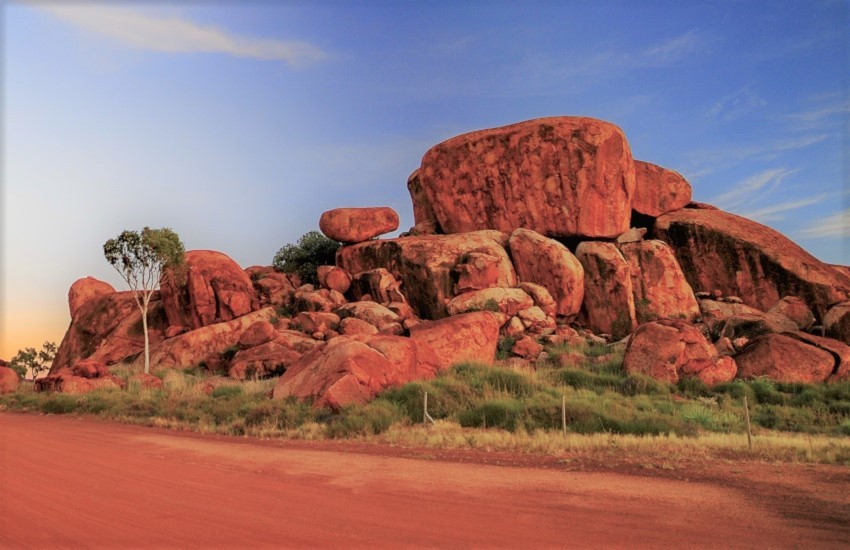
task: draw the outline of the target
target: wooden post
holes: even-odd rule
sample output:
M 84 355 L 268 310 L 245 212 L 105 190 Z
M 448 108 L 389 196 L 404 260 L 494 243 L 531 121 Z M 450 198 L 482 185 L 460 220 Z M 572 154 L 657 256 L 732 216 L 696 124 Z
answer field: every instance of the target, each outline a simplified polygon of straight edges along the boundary
M 748 408 L 748 401 L 746 396 L 744 396 L 743 399 L 747 429 L 748 445 L 749 449 L 752 450 L 752 437 L 750 420 Z
M 566 406 L 565 395 L 562 395 L 561 414 L 561 418 L 562 432 L 565 437 L 567 432 L 566 417 Z

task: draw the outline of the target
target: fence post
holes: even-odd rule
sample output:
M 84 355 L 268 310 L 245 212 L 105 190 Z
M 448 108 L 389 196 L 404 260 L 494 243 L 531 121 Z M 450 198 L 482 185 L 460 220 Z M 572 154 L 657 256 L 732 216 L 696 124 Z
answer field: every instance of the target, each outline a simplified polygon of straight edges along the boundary
M 750 419 L 748 407 L 748 403 L 747 396 L 743 396 L 743 400 L 745 412 L 745 416 L 747 428 L 748 448 L 752 451 L 752 437 Z
M 424 392 L 423 415 L 423 424 L 427 425 L 429 421 L 433 424 L 434 422 L 433 418 L 429 415 L 428 410 L 428 393 Z
M 565 395 L 562 395 L 561 414 L 562 433 L 565 437 L 567 432 L 566 419 L 566 404 Z

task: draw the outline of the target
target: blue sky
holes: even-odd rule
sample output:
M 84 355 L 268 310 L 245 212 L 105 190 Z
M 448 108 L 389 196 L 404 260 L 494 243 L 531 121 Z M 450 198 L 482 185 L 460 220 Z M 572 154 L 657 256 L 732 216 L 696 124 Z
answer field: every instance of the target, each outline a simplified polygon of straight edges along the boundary
M 5 3 L 3 9 L 3 256 L 0 357 L 8 358 L 19 348 L 61 339 L 68 322 L 67 289 L 76 278 L 92 275 L 124 288 L 102 253 L 102 243 L 125 229 L 168 226 L 178 232 L 189 249 L 220 249 L 242 265 L 269 264 L 277 249 L 317 226 L 322 211 L 339 206 L 389 205 L 400 213 L 402 230 L 414 223 L 405 181 L 430 146 L 460 133 L 543 116 L 580 115 L 610 120 L 624 129 L 635 157 L 681 171 L 693 185 L 694 197 L 775 227 L 826 262 L 850 264 L 848 173 L 850 94 L 850 2 L 843 0 L 802 2 L 452 2 L 108 3 Z

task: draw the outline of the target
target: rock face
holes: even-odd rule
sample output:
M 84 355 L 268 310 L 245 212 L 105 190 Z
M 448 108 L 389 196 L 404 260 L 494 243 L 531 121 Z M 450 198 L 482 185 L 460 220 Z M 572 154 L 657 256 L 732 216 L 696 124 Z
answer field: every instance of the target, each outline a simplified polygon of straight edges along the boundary
M 14 392 L 18 387 L 20 383 L 20 378 L 17 372 L 10 368 L 5 366 L 0 366 L 0 395 L 2 395 Z
M 632 208 L 639 213 L 654 217 L 683 208 L 690 202 L 692 193 L 690 184 L 677 172 L 646 162 L 635 160 L 635 177 L 636 181 L 632 203 Z
M 110 364 L 138 354 L 144 350 L 144 339 L 141 314 L 131 291 L 101 295 L 82 304 L 76 312 L 58 350 L 50 370 L 50 375 L 69 368 L 82 359 L 94 359 Z M 151 345 L 154 345 L 163 339 L 168 324 L 158 294 L 154 293 L 148 312 L 148 326 Z
M 827 382 L 838 382 L 850 380 L 850 346 L 836 340 L 829 338 L 825 338 L 799 331 L 783 333 L 785 335 L 828 352 L 832 354 L 835 362 L 832 373 L 827 379 Z
M 69 308 L 72 319 L 81 306 L 90 301 L 105 295 L 114 293 L 115 289 L 109 284 L 89 276 L 75 281 L 70 287 L 68 295 Z
M 507 253 L 496 237 L 499 232 L 483 231 L 455 235 L 435 235 L 371 241 L 340 248 L 337 254 L 337 265 L 356 277 L 358 273 L 384 267 L 399 281 L 410 304 L 422 318 L 438 319 L 447 315 L 445 306 L 454 295 L 455 269 L 465 256 L 472 252 L 480 252 L 499 258 L 498 287 L 516 287 L 516 275 Z
M 581 263 L 564 245 L 559 242 L 527 229 L 516 229 L 510 236 L 510 248 L 519 281 L 539 284 L 547 289 L 556 302 L 556 314 L 560 316 L 571 317 L 579 313 L 584 296 L 584 271 Z
M 383 389 L 399 386 L 411 380 L 432 378 L 437 371 L 434 354 L 427 344 L 406 338 L 394 336 L 371 336 L 358 340 L 346 337 L 334 338 L 325 348 L 308 353 L 287 369 L 273 390 L 273 398 L 280 399 L 292 396 L 302 399 L 312 398 L 316 406 L 327 406 L 335 410 L 354 403 L 365 403 Z
M 509 316 L 515 315 L 521 311 L 534 306 L 534 301 L 526 292 L 519 288 L 488 288 L 481 290 L 471 291 L 457 296 L 447 304 L 447 310 L 450 315 L 485 310 L 498 311 Z
M 417 226 L 433 224 L 435 229 L 431 233 L 437 233 L 437 224 L 433 209 L 422 187 L 419 176 L 420 170 L 416 169 L 408 178 L 407 186 L 413 206 L 414 218 L 414 222 Z
M 273 308 L 265 308 L 225 323 L 218 323 L 190 331 L 152 346 L 151 351 L 151 370 L 157 370 L 168 368 L 189 368 L 195 366 L 211 357 L 217 357 L 227 349 L 237 345 L 243 332 L 258 321 L 268 321 L 274 314 Z M 140 366 L 143 359 L 139 358 L 135 362 Z
M 436 364 L 439 371 L 447 369 L 454 364 L 468 360 L 489 363 L 494 362 L 499 336 L 499 329 L 502 324 L 496 314 L 484 311 L 457 315 L 446 319 L 420 323 L 410 328 L 410 338 L 415 341 L 427 344 L 431 347 L 436 355 Z
M 531 120 L 499 128 L 477 131 L 452 138 L 433 147 L 424 155 L 419 174 L 421 186 L 439 224 L 446 233 L 458 233 L 484 229 L 495 229 L 507 233 L 523 227 L 551 237 L 615 237 L 628 229 L 635 178 L 632 155 L 622 131 L 612 124 L 595 119 L 578 117 L 556 117 Z
M 831 353 L 784 334 L 767 334 L 757 338 L 748 344 L 735 358 L 739 368 L 739 374 L 741 378 L 749 379 L 765 376 L 773 380 L 784 382 L 811 383 L 822 382 L 832 375 L 835 368 L 835 359 Z
M 226 255 L 219 252 L 203 250 L 185 252 L 185 274 L 164 273 L 161 283 L 162 302 L 170 325 L 195 329 L 221 322 L 227 322 L 256 310 L 259 306 L 251 281 L 248 275 L 239 265 Z
M 576 254 L 584 269 L 585 281 L 585 294 L 583 306 L 588 328 L 597 333 L 608 334 L 619 340 L 633 331 L 636 324 L 636 319 L 632 281 L 629 265 L 616 246 L 612 243 L 592 241 L 585 241 L 578 245 Z
M 801 300 L 794 296 L 787 296 L 778 301 L 768 312 L 769 313 L 782 315 L 795 323 L 799 330 L 807 330 L 813 326 L 815 322 L 814 316 L 806 304 Z
M 685 209 L 662 215 L 655 222 L 655 235 L 671 245 L 690 284 L 696 290 L 720 289 L 725 295 L 739 296 L 746 304 L 765 311 L 782 297 L 792 295 L 801 298 L 809 307 L 818 319 L 822 319 L 831 305 L 846 300 L 850 291 L 850 278 L 828 265 L 821 262 L 776 231 L 747 219 L 717 210 Z
M 339 208 L 324 212 L 320 219 L 320 230 L 330 239 L 345 243 L 359 243 L 398 229 L 399 221 L 398 214 L 392 209 L 388 207 L 371 207 L 369 208 Z
M 734 360 L 727 356 L 719 356 L 716 349 L 711 345 L 697 328 L 681 320 L 664 319 L 659 321 L 645 323 L 637 328 L 633 334 L 626 349 L 623 366 L 626 372 L 645 375 L 658 379 L 676 383 L 683 376 L 695 376 L 708 385 L 714 385 L 733 379 L 737 371 Z
M 692 320 L 699 316 L 700 311 L 692 289 L 685 278 L 670 247 L 657 239 L 621 244 L 620 250 L 629 264 L 638 324 L 659 318 L 679 318 Z

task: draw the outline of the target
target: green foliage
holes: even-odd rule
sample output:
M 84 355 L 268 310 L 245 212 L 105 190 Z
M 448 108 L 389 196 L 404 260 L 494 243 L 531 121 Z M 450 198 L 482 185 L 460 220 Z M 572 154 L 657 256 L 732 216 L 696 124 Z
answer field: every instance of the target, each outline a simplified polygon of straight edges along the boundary
M 335 255 L 341 244 L 326 237 L 320 231 L 310 231 L 299 238 L 296 244 L 288 244 L 282 247 L 275 255 L 272 263 L 277 271 L 298 274 L 303 284 L 318 284 L 317 267 L 323 265 L 333 265 L 335 261 Z
M 511 352 L 517 340 L 516 337 L 507 336 L 502 338 L 498 341 L 496 359 L 501 360 L 507 359 L 511 357 Z
M 33 380 L 41 373 L 47 371 L 50 367 L 55 357 L 57 349 L 55 342 L 44 341 L 42 349 L 38 351 L 34 348 L 27 348 L 18 351 L 16 355 L 10 360 L 9 365 L 15 371 L 23 378 L 25 378 L 27 371 L 31 371 Z
M 497 313 L 501 311 L 498 302 L 492 298 L 488 298 L 485 302 L 481 310 L 495 312 Z
M 159 285 L 161 273 L 167 269 L 175 269 L 182 265 L 184 260 L 184 246 L 175 232 L 168 228 L 154 229 L 146 227 L 141 232 L 125 230 L 118 237 L 108 240 L 103 246 L 105 258 L 121 275 L 133 291 L 150 292 Z

